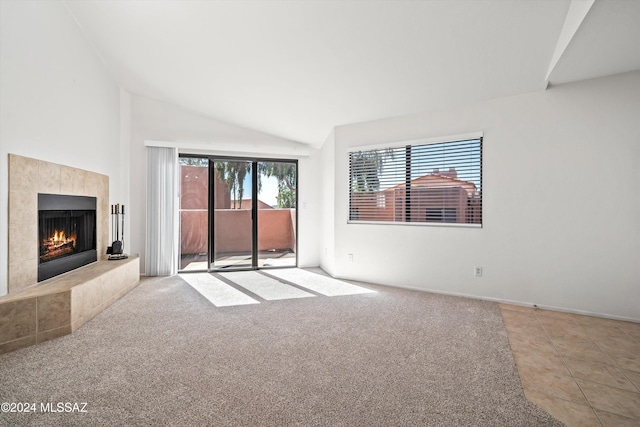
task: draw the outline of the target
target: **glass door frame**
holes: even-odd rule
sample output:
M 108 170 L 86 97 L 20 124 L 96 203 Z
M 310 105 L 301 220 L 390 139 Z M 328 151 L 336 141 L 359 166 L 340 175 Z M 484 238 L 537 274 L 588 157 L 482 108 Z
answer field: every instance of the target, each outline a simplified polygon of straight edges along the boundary
M 179 157 L 202 158 L 207 158 L 209 163 L 208 219 L 208 243 L 207 270 L 180 270 L 179 273 L 202 272 L 243 271 L 264 269 L 283 268 L 296 268 L 298 264 L 299 233 L 298 226 L 299 174 L 298 170 L 299 164 L 298 159 L 253 157 L 249 156 L 234 156 L 194 154 L 180 153 Z M 251 215 L 252 221 L 251 266 L 237 268 L 229 267 L 222 269 L 216 268 L 215 263 L 214 239 L 215 223 L 215 182 L 216 176 L 215 163 L 220 161 L 229 162 L 251 162 L 251 196 L 252 200 Z M 258 223 L 259 219 L 258 188 L 258 163 L 274 162 L 295 164 L 295 222 L 294 226 L 295 234 L 295 263 L 290 266 L 259 266 L 259 242 Z

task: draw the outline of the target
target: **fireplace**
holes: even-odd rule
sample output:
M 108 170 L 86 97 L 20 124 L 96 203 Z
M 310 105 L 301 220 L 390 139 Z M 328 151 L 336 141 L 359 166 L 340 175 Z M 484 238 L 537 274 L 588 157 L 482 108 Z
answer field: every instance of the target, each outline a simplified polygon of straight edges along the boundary
M 38 282 L 42 281 L 55 276 L 93 262 L 97 261 L 96 238 L 96 197 L 49 194 L 38 194 L 38 247 L 39 251 L 38 266 Z

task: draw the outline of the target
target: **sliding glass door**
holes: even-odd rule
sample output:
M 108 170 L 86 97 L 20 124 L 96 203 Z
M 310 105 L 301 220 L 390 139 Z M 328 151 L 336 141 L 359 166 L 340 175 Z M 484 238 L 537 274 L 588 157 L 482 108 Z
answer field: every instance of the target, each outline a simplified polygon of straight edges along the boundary
M 296 162 L 276 161 L 263 161 L 256 164 L 259 172 L 258 191 L 258 211 L 257 215 L 258 221 L 258 267 L 296 266 L 297 216 L 296 206 L 297 200 L 297 166 Z
M 181 169 L 180 226 L 181 239 L 179 271 L 220 271 L 297 266 L 297 162 L 290 160 L 275 160 L 182 156 L 180 160 Z
M 180 187 L 179 210 L 180 232 L 179 258 L 178 269 L 182 271 L 198 271 L 207 270 L 209 265 L 209 225 L 209 159 L 202 157 L 179 157 L 180 177 Z
M 252 161 L 232 160 L 214 160 L 212 171 L 215 184 L 212 188 L 214 205 L 213 214 L 213 248 L 212 264 L 214 269 L 251 269 L 253 265 L 254 242 L 253 217 L 254 201 L 252 188 L 253 166 Z

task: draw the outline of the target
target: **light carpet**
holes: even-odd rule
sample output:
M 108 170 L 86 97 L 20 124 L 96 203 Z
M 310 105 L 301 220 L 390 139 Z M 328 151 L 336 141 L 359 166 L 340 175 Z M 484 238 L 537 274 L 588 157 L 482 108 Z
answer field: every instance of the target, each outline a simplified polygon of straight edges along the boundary
M 143 279 L 140 285 L 71 335 L 0 356 L 0 402 L 87 402 L 87 413 L 0 413 L 0 425 L 137 425 L 294 426 L 558 426 L 562 424 L 525 399 L 497 304 L 488 302 L 370 285 L 365 286 L 378 292 L 336 297 L 301 298 L 217 308 L 179 276 Z

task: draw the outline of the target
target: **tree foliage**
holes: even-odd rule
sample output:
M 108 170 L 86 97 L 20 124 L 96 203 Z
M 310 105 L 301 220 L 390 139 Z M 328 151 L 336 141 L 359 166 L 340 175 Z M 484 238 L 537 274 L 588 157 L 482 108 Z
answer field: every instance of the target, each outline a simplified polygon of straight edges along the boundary
M 207 167 L 209 163 L 209 162 L 208 158 L 185 157 L 184 157 L 179 157 L 179 165 L 192 166 Z
M 296 163 L 277 162 L 259 162 L 259 177 L 263 176 L 276 178 L 278 183 L 278 193 L 276 200 L 279 208 L 296 208 L 296 194 L 297 178 Z M 261 190 L 261 183 L 259 180 L 258 186 Z
M 241 161 L 241 162 L 215 162 L 215 168 L 220 178 L 226 185 L 228 190 L 233 196 L 233 208 L 236 209 L 236 202 L 238 210 L 242 208 L 242 200 L 244 193 L 244 182 L 247 174 L 251 172 L 251 163 Z
M 278 192 L 276 199 L 279 208 L 295 208 L 296 202 L 297 171 L 295 163 L 277 162 L 258 162 L 258 192 L 260 192 L 262 186 L 261 177 L 276 177 L 278 185 Z M 232 209 L 241 209 L 244 192 L 244 183 L 247 176 L 251 174 L 252 166 L 251 162 L 241 161 L 216 161 L 214 165 L 219 178 L 225 183 L 227 191 L 232 195 L 233 203 Z M 179 161 L 181 165 L 200 166 L 204 167 L 208 165 L 208 159 L 204 158 L 200 158 L 180 157 Z
M 360 151 L 351 153 L 351 171 L 352 191 L 359 192 L 367 192 L 378 191 L 380 188 L 380 182 L 379 177 L 385 158 L 389 156 L 393 157 L 393 152 L 390 150 L 380 151 L 382 150 L 371 150 L 367 151 Z

